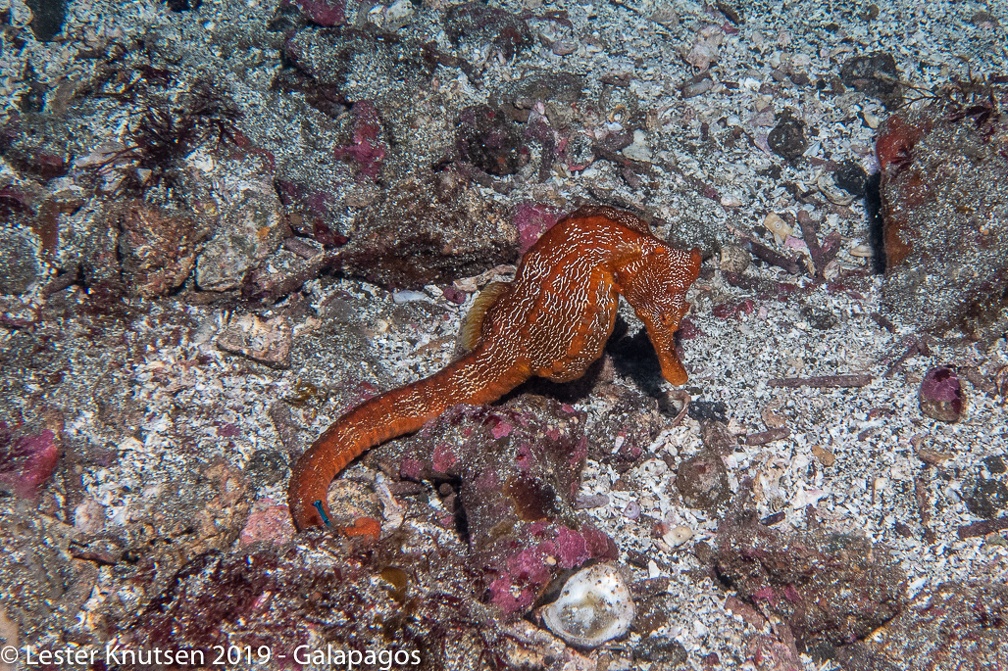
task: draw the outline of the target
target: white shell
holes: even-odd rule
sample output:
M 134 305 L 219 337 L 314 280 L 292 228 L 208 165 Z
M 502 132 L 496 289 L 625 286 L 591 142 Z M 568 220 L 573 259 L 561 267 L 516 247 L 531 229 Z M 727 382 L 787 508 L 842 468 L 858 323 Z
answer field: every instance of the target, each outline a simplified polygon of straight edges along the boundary
M 543 620 L 549 629 L 568 643 L 579 648 L 592 648 L 623 635 L 629 630 L 635 614 L 635 606 L 621 571 L 614 564 L 600 563 L 579 571 L 572 575 L 565 584 L 558 599 L 541 610 Z
M 662 536 L 662 540 L 672 548 L 682 545 L 691 539 L 694 535 L 693 531 L 690 527 L 683 525 L 679 525 L 672 528 Z
M 785 220 L 775 213 L 771 213 L 767 214 L 763 222 L 763 226 L 772 233 L 778 245 L 783 244 L 787 237 L 793 233 L 793 229 L 787 223 Z
M 826 173 L 822 173 L 817 180 L 817 185 L 819 189 L 826 197 L 832 203 L 843 206 L 848 205 L 854 201 L 854 197 L 836 186 L 835 182 L 832 176 Z

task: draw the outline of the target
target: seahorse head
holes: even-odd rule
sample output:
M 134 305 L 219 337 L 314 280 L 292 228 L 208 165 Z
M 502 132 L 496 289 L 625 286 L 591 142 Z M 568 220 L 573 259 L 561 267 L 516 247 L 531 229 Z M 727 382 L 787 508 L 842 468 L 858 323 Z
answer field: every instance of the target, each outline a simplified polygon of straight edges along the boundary
M 674 335 L 689 307 L 686 298 L 686 292 L 699 275 L 701 256 L 697 248 L 687 252 L 670 246 L 653 239 L 653 244 L 645 245 L 638 260 L 625 270 L 622 284 L 623 294 L 645 326 L 660 363 L 663 377 L 671 383 L 678 385 L 686 382 L 687 374 L 675 351 Z

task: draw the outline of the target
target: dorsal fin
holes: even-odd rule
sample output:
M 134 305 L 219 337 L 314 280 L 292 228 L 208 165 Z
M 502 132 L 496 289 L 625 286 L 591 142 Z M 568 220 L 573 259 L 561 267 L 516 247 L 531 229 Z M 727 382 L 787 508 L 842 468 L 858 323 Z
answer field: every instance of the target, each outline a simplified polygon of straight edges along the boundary
M 653 235 L 650 227 L 647 221 L 636 215 L 628 211 L 605 205 L 586 205 L 571 213 L 568 217 L 586 217 L 601 216 L 612 220 L 638 233 L 646 235 Z
M 459 345 L 463 352 L 471 351 L 480 343 L 484 319 L 487 311 L 511 284 L 507 282 L 493 282 L 485 287 L 476 298 L 463 323 L 459 338 Z

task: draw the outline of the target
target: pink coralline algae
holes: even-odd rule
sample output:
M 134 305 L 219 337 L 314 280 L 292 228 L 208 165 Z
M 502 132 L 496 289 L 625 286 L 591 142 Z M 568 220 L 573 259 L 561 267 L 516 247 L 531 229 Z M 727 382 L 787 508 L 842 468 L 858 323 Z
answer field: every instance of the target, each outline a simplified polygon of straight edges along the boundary
M 493 581 L 489 586 L 490 598 L 491 602 L 497 606 L 507 615 L 525 611 L 531 606 L 535 598 L 534 593 L 528 590 L 516 590 L 509 577 L 503 576 Z
M 555 224 L 559 217 L 559 212 L 553 208 L 540 204 L 522 203 L 517 206 L 514 215 L 514 221 L 519 233 L 520 254 L 524 254 L 539 238 L 544 233 Z
M 230 423 L 224 423 L 217 427 L 216 431 L 218 436 L 226 438 L 231 438 L 239 436 L 242 433 L 237 425 Z
M 463 304 L 467 298 L 468 294 L 450 285 L 443 287 L 443 295 L 445 299 L 457 305 Z
M 491 434 L 495 440 L 499 440 L 506 437 L 511 433 L 513 426 L 505 420 L 501 420 L 491 428 Z
M 586 437 L 582 436 L 578 441 L 575 447 L 571 451 L 568 459 L 568 463 L 571 467 L 575 467 L 579 464 L 583 464 L 587 457 L 588 449 L 588 442 Z M 572 482 L 571 496 L 576 496 L 576 491 L 573 487 L 578 483 Z
M 335 227 L 342 205 L 330 191 L 320 190 L 311 184 L 284 179 L 278 179 L 275 183 L 289 223 L 298 235 L 315 239 L 319 243 L 329 248 L 344 246 L 349 239 Z
M 432 466 L 435 472 L 444 474 L 451 473 L 458 462 L 458 458 L 454 453 L 449 445 L 445 443 L 440 443 L 434 449 L 432 453 Z
M 557 558 L 560 568 L 573 568 L 582 564 L 591 556 L 588 539 L 583 534 L 575 532 L 564 526 L 558 530 L 556 542 L 557 546 Z M 586 531 L 595 532 L 594 528 Z
M 517 580 L 531 584 L 544 585 L 550 580 L 550 572 L 546 564 L 546 559 L 554 548 L 554 543 L 541 543 L 521 551 L 507 560 L 507 568 L 511 577 Z
M 528 472 L 536 463 L 536 459 L 531 446 L 527 444 L 523 444 L 518 447 L 515 464 L 521 472 Z
M 335 153 L 336 158 L 357 164 L 358 174 L 374 179 L 378 178 L 386 153 L 385 147 L 379 142 L 378 136 L 381 130 L 381 125 L 377 109 L 373 103 L 365 100 L 355 103 L 352 108 L 353 122 L 352 144 L 336 148 Z
M 586 525 L 578 532 L 563 525 L 532 523 L 526 528 L 530 536 L 537 538 L 548 537 L 506 558 L 504 569 L 489 587 L 491 602 L 498 606 L 508 616 L 523 612 L 530 607 L 553 578 L 555 570 L 578 568 L 592 558 L 613 559 L 618 556 L 615 546 L 605 533 Z M 553 529 L 557 529 L 554 538 L 548 539 Z
M 404 458 L 400 465 L 400 476 L 405 479 L 415 481 L 421 480 L 424 472 L 424 466 L 420 460 L 413 458 Z
M 766 586 L 761 588 L 752 594 L 753 601 L 764 600 L 772 604 L 776 602 L 777 597 L 773 588 L 769 586 Z
M 310 20 L 317 25 L 325 27 L 331 27 L 341 25 L 345 22 L 345 0 L 294 0 L 295 4 L 300 7 Z
M 59 455 L 54 433 L 47 429 L 38 433 L 14 437 L 14 433 L 5 422 L 0 422 L 0 484 L 14 492 L 19 498 L 31 498 L 37 495 L 39 490 L 55 470 Z
M 287 506 L 273 503 L 271 499 L 264 499 L 256 504 L 253 510 L 249 515 L 239 537 L 242 546 L 257 542 L 264 542 L 276 544 L 283 544 L 291 540 L 295 532 Z
M 714 306 L 711 313 L 716 317 L 722 319 L 741 319 L 742 315 L 751 315 L 756 311 L 755 304 L 751 299 L 745 299 L 739 302 L 727 302 Z

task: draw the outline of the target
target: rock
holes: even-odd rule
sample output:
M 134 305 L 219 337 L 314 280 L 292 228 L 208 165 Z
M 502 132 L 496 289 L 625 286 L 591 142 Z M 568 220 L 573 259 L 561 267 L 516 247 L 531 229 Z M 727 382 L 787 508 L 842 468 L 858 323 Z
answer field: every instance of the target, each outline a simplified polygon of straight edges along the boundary
M 982 340 L 997 339 L 1008 329 L 1008 276 L 1003 269 L 1008 266 L 1008 158 L 996 149 L 1008 141 L 1008 123 L 1000 117 L 958 118 L 955 105 L 931 106 L 890 116 L 875 143 L 880 165 L 885 275 L 881 298 L 884 312 L 926 330 L 941 332 L 955 328 Z
M 979 517 L 986 519 L 994 519 L 1000 511 L 1008 507 L 1008 488 L 1002 480 L 983 478 L 976 478 L 970 486 L 966 488 L 963 494 L 963 500 L 970 512 Z
M 720 251 L 720 260 L 719 267 L 724 271 L 739 274 L 744 273 L 751 263 L 751 253 L 746 249 L 737 245 L 724 245 Z
M 645 133 L 637 129 L 633 136 L 633 143 L 621 150 L 624 157 L 630 160 L 646 163 L 650 163 L 653 161 L 652 152 L 647 140 Z
M 702 509 L 713 514 L 731 499 L 731 493 L 726 469 L 720 456 L 712 450 L 706 449 L 680 463 L 677 471 L 676 484 L 687 506 Z
M 523 157 L 522 152 L 522 140 L 514 124 L 504 114 L 486 105 L 479 105 L 465 108 L 459 114 L 456 136 L 456 147 L 463 160 L 492 175 L 503 176 L 514 174 L 521 167 Z
M 846 206 L 851 204 L 855 198 L 844 189 L 839 188 L 835 180 L 834 176 L 827 172 L 820 174 L 817 180 L 817 185 L 820 191 L 831 203 L 842 206 Z
M 633 631 L 641 635 L 642 640 L 653 640 L 651 634 L 668 625 L 677 608 L 673 597 L 658 590 L 654 593 L 641 594 L 635 587 L 635 592 L 639 597 L 637 605 L 635 618 L 632 627 Z
M 649 669 L 656 671 L 669 671 L 684 668 L 689 656 L 684 646 L 676 640 L 663 636 L 654 636 L 643 639 L 631 648 L 634 661 L 642 661 L 650 663 Z
M 499 264 L 514 262 L 516 258 L 517 231 L 503 206 L 483 198 L 476 189 L 456 181 L 449 173 L 422 173 L 389 185 L 386 196 L 365 210 L 358 232 L 341 251 L 340 256 L 344 272 L 387 287 L 419 289 L 428 284 L 449 284 L 456 278 L 476 275 Z
M 260 488 L 285 482 L 289 477 L 289 469 L 287 461 L 278 451 L 269 449 L 259 449 L 254 452 L 243 470 L 254 488 Z
M 199 241 L 200 233 L 191 217 L 151 205 L 139 200 L 133 200 L 115 206 L 106 218 L 107 222 L 119 228 L 118 249 L 121 262 L 122 278 L 127 289 L 132 293 L 148 298 L 166 295 L 181 286 L 189 276 L 195 263 L 196 245 Z
M 292 333 L 290 323 L 286 317 L 278 316 L 265 320 L 253 314 L 235 314 L 223 331 L 218 335 L 217 346 L 224 351 L 243 355 L 260 362 L 283 366 L 288 365 L 292 341 Z
M 976 581 L 946 583 L 921 591 L 898 616 L 891 620 L 881 634 L 841 649 L 838 656 L 845 668 L 917 671 L 930 671 L 934 669 L 965 669 L 977 671 L 1003 666 L 1008 656 L 1008 587 L 1001 583 Z M 863 665 L 855 667 L 846 665 L 849 659 L 861 661 Z
M 993 475 L 998 475 L 1003 474 L 1008 471 L 1008 467 L 1006 467 L 1005 458 L 999 455 L 993 455 L 984 458 L 983 461 L 988 471 Z
M 330 27 L 341 25 L 345 22 L 345 0 L 284 0 L 297 5 L 311 22 L 319 26 Z
M 756 670 L 761 671 L 799 671 L 804 668 L 793 640 L 781 640 L 772 635 L 760 634 L 750 639 L 746 645 L 746 649 L 750 656 L 755 662 Z
M 801 308 L 800 315 L 807 321 L 809 325 L 818 330 L 828 330 L 833 328 L 837 325 L 839 320 L 835 314 L 827 308 L 814 305 L 806 305 Z
M 598 421 L 591 422 L 586 428 L 589 458 L 612 465 L 620 472 L 626 471 L 638 463 L 650 445 L 667 425 L 668 417 L 659 410 L 659 403 L 652 397 L 635 388 L 614 384 L 607 380 L 606 362 L 598 376 L 597 393 L 592 395 L 596 402 L 604 404 L 605 409 Z M 622 338 L 623 342 L 618 349 L 611 349 L 613 368 L 638 380 L 661 369 L 652 350 L 648 351 L 641 341 L 647 337 L 642 332 L 641 339 Z M 591 392 L 596 384 L 590 371 L 574 388 L 582 394 Z M 641 351 L 634 350 L 635 346 L 641 346 Z
M 868 176 L 864 169 L 858 161 L 854 160 L 847 160 L 840 164 L 834 174 L 834 181 L 837 186 L 853 196 L 859 198 L 864 197 L 866 193 Z
M 247 274 L 242 289 L 243 298 L 258 301 L 264 304 L 271 304 L 301 289 L 305 283 L 318 277 L 329 262 L 328 255 L 303 240 L 291 238 L 285 244 L 292 248 L 296 248 L 303 253 L 314 253 L 307 258 L 301 254 L 296 254 L 285 249 L 280 249 Z M 299 243 L 303 243 L 303 249 Z
M 397 31 L 411 23 L 415 14 L 415 10 L 410 0 L 396 0 L 384 9 L 380 15 L 382 19 L 379 25 L 389 31 Z
M 965 397 L 958 376 L 953 368 L 946 366 L 933 367 L 926 373 L 919 390 L 919 404 L 922 412 L 927 416 L 946 422 L 956 422 L 961 418 L 965 405 Z
M 767 139 L 768 144 L 773 152 L 790 162 L 795 162 L 809 147 L 805 132 L 805 124 L 801 119 L 794 116 L 790 109 L 786 109 L 779 119 L 777 124 L 770 132 Z
M 823 466 L 828 468 L 833 466 L 836 461 L 836 456 L 830 449 L 817 445 L 813 445 L 811 451 L 816 458 Z
M 340 232 L 340 218 L 343 208 L 338 198 L 338 191 L 328 188 L 329 185 L 320 185 L 305 177 L 296 174 L 297 167 L 283 167 L 283 175 L 278 175 L 276 184 L 287 220 L 296 234 L 305 237 L 310 238 L 327 248 L 340 247 L 348 241 L 347 237 Z M 370 189 L 378 190 L 374 186 L 370 185 Z
M 470 2 L 450 7 L 445 14 L 444 22 L 445 32 L 453 44 L 457 46 L 465 41 L 479 47 L 489 41 L 509 60 L 522 50 L 532 46 L 534 42 L 533 35 L 527 23 L 519 17 L 504 10 L 478 2 Z
M 864 637 L 896 615 L 904 605 L 905 573 L 886 547 L 857 536 L 824 530 L 809 532 L 778 532 L 748 518 L 724 520 L 719 529 L 713 566 L 720 577 L 738 591 L 740 597 L 766 608 L 783 618 L 789 624 L 800 649 L 809 649 L 823 642 L 836 645 Z
M 92 295 L 98 292 L 106 292 L 119 296 L 125 293 L 121 272 L 121 263 L 118 247 L 119 232 L 117 207 L 106 207 L 96 215 L 97 224 L 86 235 L 82 251 L 82 275 L 85 286 Z
M 418 104 L 430 95 L 428 83 L 436 62 L 424 59 L 423 44 L 411 38 L 387 39 L 376 31 L 352 30 L 333 31 L 309 29 L 301 29 L 284 41 L 282 48 L 284 60 L 290 67 L 278 74 L 274 85 L 282 90 L 303 92 L 307 103 L 336 120 L 345 110 L 347 105 L 361 101 L 373 101 L 386 127 L 391 122 L 394 127 L 414 116 L 407 108 Z M 392 128 L 396 143 L 412 144 L 406 136 L 399 137 Z M 416 127 L 409 132 L 416 133 Z
M 688 51 L 684 48 L 682 55 L 685 61 L 692 65 L 699 72 L 703 72 L 709 69 L 712 63 L 718 62 L 719 52 L 718 48 L 722 42 L 723 36 L 720 30 L 702 30 L 696 35 L 694 43 Z
M 591 559 L 616 557 L 613 541 L 578 516 L 574 506 L 587 449 L 583 415 L 557 402 L 526 394 L 494 408 L 457 406 L 423 428 L 415 437 L 383 446 L 386 456 L 391 448 L 402 477 L 412 480 L 461 481 L 458 494 L 449 488 L 442 493 L 447 509 L 464 518 L 474 562 L 484 567 L 489 599 L 509 620 L 526 613 L 560 571 L 579 567 Z
M 546 114 L 553 122 L 553 109 L 558 114 L 562 113 L 563 108 L 568 108 L 579 100 L 588 86 L 586 78 L 582 75 L 561 71 L 532 69 L 514 83 L 514 93 L 504 97 L 503 111 L 510 107 L 519 107 L 528 106 L 531 101 L 542 101 L 546 103 Z M 554 127 L 563 127 L 567 124 L 554 124 Z M 520 120 L 524 121 L 527 117 L 527 112 Z
M 3 587 L 4 598 L 0 615 L 6 610 L 7 627 L 18 629 L 23 642 L 35 641 L 50 633 L 73 625 L 83 604 L 89 597 L 96 581 L 96 568 L 74 560 L 68 551 L 72 528 L 36 511 L 25 515 L 17 511 L 12 499 L 0 499 L 0 545 L 5 549 L 0 555 L 0 583 Z
M 68 145 L 72 134 L 63 113 L 52 113 L 52 109 L 45 113 L 30 112 L 10 117 L 0 128 L 0 155 L 23 175 L 29 175 L 45 181 L 67 174 L 70 165 L 68 158 Z M 49 95 L 48 101 L 51 105 L 55 96 Z
M 635 615 L 635 606 L 621 571 L 617 566 L 609 563 L 600 563 L 574 573 L 566 582 L 557 600 L 542 608 L 540 612 L 544 622 L 551 631 L 575 647 L 589 649 L 625 635 L 629 629 Z
M 228 206 L 224 208 L 212 239 L 207 243 L 196 262 L 196 283 L 201 290 L 222 291 L 239 288 L 247 272 L 278 247 L 288 232 L 283 220 L 282 207 L 274 189 L 267 183 L 243 184 L 232 197 L 228 198 Z
M 497 612 L 481 602 L 479 571 L 462 560 L 463 546 L 444 537 L 436 541 L 406 527 L 395 538 L 375 541 L 364 553 L 355 540 L 340 539 L 333 534 L 321 531 L 284 546 L 259 543 L 231 551 L 208 551 L 196 556 L 172 574 L 157 597 L 126 616 L 108 619 L 108 635 L 144 648 L 208 650 L 223 640 L 245 649 L 266 668 L 281 654 L 291 657 L 305 643 L 306 623 L 328 633 L 329 648 L 302 648 L 311 667 L 347 666 L 349 659 L 354 668 L 379 668 L 389 662 L 378 655 L 383 651 L 399 651 L 399 666 L 427 669 L 468 669 L 473 660 L 501 657 L 521 659 L 518 648 L 544 653 L 553 661 L 564 648 L 555 638 L 525 622 L 526 628 L 500 623 Z M 509 664 L 505 668 L 543 668 Z M 360 651 L 359 657 L 348 657 L 348 651 Z
M 19 295 L 25 293 L 38 281 L 41 269 L 38 258 L 38 244 L 27 231 L 10 228 L 5 225 L 0 228 L 0 295 Z
M 132 583 L 132 592 L 129 604 L 111 603 L 106 605 L 105 614 L 124 624 L 135 616 L 137 609 L 155 597 L 169 585 L 176 571 L 201 554 L 225 552 L 237 539 L 248 517 L 250 505 L 246 481 L 240 470 L 222 461 L 215 461 L 197 469 L 185 469 L 168 474 L 152 469 L 144 481 L 144 489 L 131 497 L 129 506 L 121 509 L 121 515 L 112 523 L 120 537 L 115 544 L 123 547 L 121 560 L 136 567 L 140 571 Z
M 727 405 L 722 401 L 710 401 L 702 399 L 696 399 L 691 401 L 688 407 L 688 416 L 693 419 L 703 422 L 719 422 L 725 424 L 728 422 L 727 415 Z
M 900 74 L 897 68 L 895 60 L 891 54 L 883 52 L 874 52 L 868 55 L 856 56 L 848 60 L 841 66 L 840 75 L 843 84 L 871 96 L 878 98 L 888 107 L 892 108 L 898 106 L 902 101 L 902 94 L 900 84 Z

